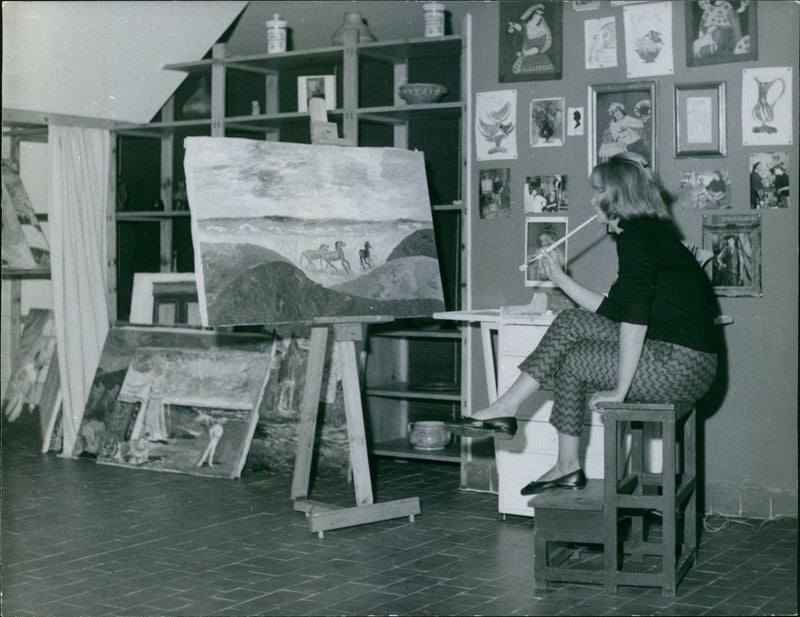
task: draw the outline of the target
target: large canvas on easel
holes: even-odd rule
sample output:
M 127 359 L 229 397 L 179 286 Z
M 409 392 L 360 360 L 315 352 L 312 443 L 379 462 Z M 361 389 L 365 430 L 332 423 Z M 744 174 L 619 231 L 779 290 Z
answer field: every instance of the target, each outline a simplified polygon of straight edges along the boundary
M 101 463 L 133 468 L 213 477 L 234 478 L 241 474 L 258 419 L 258 412 L 270 370 L 269 357 L 265 337 L 256 335 L 225 334 L 184 329 L 124 327 L 112 329 L 108 334 L 85 410 L 73 455 L 93 455 Z
M 307 322 L 319 317 L 386 315 L 397 317 L 418 317 L 445 310 L 423 157 L 423 153 L 393 148 L 364 148 L 311 145 L 228 138 L 187 137 L 185 163 L 201 314 L 204 326 Z
M 2 264 L 4 271 L 27 271 L 48 270 L 50 265 L 49 246 L 37 219 L 19 174 L 7 160 L 2 162 Z

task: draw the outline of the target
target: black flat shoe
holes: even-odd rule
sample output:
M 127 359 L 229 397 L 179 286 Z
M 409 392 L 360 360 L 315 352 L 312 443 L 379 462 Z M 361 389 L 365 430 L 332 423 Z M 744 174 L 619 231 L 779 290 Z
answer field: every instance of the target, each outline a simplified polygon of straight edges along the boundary
M 587 485 L 587 480 L 583 470 L 580 468 L 575 471 L 554 479 L 546 481 L 535 481 L 531 482 L 521 489 L 520 493 L 525 496 L 530 495 L 537 494 L 549 489 L 561 488 L 574 489 L 582 489 Z
M 513 438 L 517 431 L 517 421 L 515 417 L 502 417 L 486 420 L 481 420 L 468 417 L 464 417 L 447 423 L 447 429 L 458 435 L 472 437 L 484 437 L 493 436 L 498 439 L 509 440 Z

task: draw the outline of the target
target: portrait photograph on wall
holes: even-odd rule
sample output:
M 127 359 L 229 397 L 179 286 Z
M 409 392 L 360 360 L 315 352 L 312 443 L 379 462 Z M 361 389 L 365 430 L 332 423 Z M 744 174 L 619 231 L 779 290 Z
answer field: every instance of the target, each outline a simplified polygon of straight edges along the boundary
M 567 189 L 567 175 L 535 175 L 526 177 L 523 189 L 524 199 L 524 213 L 529 214 L 549 213 L 568 210 Z
M 761 276 L 761 218 L 759 214 L 731 215 L 703 215 L 702 248 L 713 253 L 713 257 L 707 261 L 706 267 L 716 294 L 720 296 L 753 296 L 758 297 L 762 295 Z
M 728 1 L 706 0 L 691 0 L 685 2 L 686 46 L 686 60 L 689 67 L 732 62 L 743 62 L 758 60 L 757 17 L 757 2 L 749 0 L 732 0 Z
M 562 70 L 562 17 L 563 1 L 545 1 L 537 3 L 529 2 L 500 2 L 499 83 L 524 81 L 561 79 Z
M 731 208 L 730 173 L 729 169 L 714 169 L 703 171 L 692 170 L 682 172 L 680 180 L 680 191 L 677 202 L 685 209 L 727 209 Z
M 588 113 L 591 123 L 588 142 L 589 148 L 589 171 L 598 163 L 605 161 L 615 154 L 626 151 L 638 153 L 646 158 L 654 169 L 656 165 L 656 138 L 655 115 L 656 84 L 652 81 L 618 84 L 609 84 L 589 86 L 589 100 L 590 108 Z
M 792 67 L 763 67 L 765 68 L 742 69 L 742 129 L 743 145 L 749 146 L 760 145 L 792 145 Z
M 785 152 L 755 152 L 750 154 L 749 176 L 750 194 L 750 205 L 751 209 L 788 208 L 790 196 L 789 161 L 789 154 Z
M 549 98 L 532 100 L 530 104 L 530 147 L 544 147 L 563 146 L 564 130 L 564 98 Z
M 510 192 L 510 168 L 484 169 L 479 171 L 480 184 L 479 203 L 479 214 L 481 219 L 505 217 L 510 216 L 511 205 Z
M 553 287 L 554 283 L 547 277 L 541 263 L 541 259 L 535 259 L 538 252 L 550 246 L 567 235 L 568 231 L 568 217 L 526 217 L 525 242 L 525 257 L 524 264 L 528 264 L 525 270 L 525 287 Z M 567 260 L 567 241 L 552 250 L 555 254 L 562 268 L 566 268 Z
M 723 156 L 727 153 L 726 132 L 726 94 L 724 81 L 712 83 L 674 85 L 674 95 L 675 157 Z
M 627 78 L 635 78 L 674 73 L 672 38 L 672 2 L 648 2 L 623 7 L 623 15 Z
M 475 144 L 477 160 L 517 159 L 516 130 L 516 117 L 517 91 L 512 89 L 487 92 L 480 92 L 476 94 L 475 114 Z

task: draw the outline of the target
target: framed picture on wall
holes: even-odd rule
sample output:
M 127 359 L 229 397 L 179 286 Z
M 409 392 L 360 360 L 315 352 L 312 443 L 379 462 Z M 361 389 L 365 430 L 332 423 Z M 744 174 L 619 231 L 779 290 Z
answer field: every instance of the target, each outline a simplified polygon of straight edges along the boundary
M 523 2 L 500 2 L 500 27 L 498 80 L 502 83 L 524 81 L 561 79 L 562 69 L 562 17 L 563 1 Z
M 588 142 L 589 150 L 588 158 L 590 171 L 597 163 L 605 161 L 615 154 L 626 151 L 637 153 L 645 157 L 652 167 L 656 168 L 656 85 L 654 80 L 619 84 L 589 85 L 589 106 L 588 117 L 591 123 Z
M 706 263 L 707 272 L 712 282 L 716 294 L 720 296 L 753 296 L 758 297 L 762 295 L 761 276 L 761 214 L 736 215 L 732 214 L 722 215 L 703 215 L 702 248 L 713 253 L 713 257 Z
M 726 156 L 726 95 L 724 82 L 711 83 L 674 85 L 674 95 L 675 157 Z
M 308 110 L 308 100 L 313 97 L 323 98 L 326 103 L 326 109 L 331 110 L 336 109 L 336 79 L 335 75 L 317 75 L 313 76 L 298 76 L 298 111 L 303 112 Z
M 757 2 L 748 0 L 733 0 L 721 2 L 708 0 L 690 0 L 685 2 L 686 46 L 687 67 L 724 63 L 753 61 L 758 59 L 757 20 Z
M 530 102 L 530 147 L 541 147 L 562 146 L 564 142 L 564 98 L 549 98 L 547 99 L 535 99 Z
M 568 217 L 526 217 L 525 242 L 525 259 L 523 268 L 525 272 L 525 287 L 551 287 L 555 285 L 546 275 L 541 265 L 541 259 L 534 259 L 540 250 L 548 247 L 567 235 L 568 231 Z M 553 249 L 562 267 L 566 269 L 567 259 L 567 241 Z

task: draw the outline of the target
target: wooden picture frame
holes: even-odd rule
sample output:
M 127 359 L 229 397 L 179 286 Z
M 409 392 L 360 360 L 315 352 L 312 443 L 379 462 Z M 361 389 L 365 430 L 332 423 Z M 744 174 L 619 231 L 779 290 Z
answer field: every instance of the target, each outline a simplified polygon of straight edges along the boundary
M 310 75 L 308 76 L 298 76 L 298 111 L 303 112 L 308 111 L 308 99 L 314 97 L 324 98 L 327 110 L 332 110 L 336 108 L 336 75 Z
M 498 69 L 498 82 L 503 83 L 525 81 L 562 79 L 562 34 L 563 2 L 550 0 L 539 2 L 500 2 L 500 9 Z
M 686 48 L 686 59 L 687 67 L 701 66 L 724 63 L 754 61 L 758 59 L 757 15 L 757 2 L 726 2 L 714 7 L 708 0 L 685 0 Z
M 525 287 L 554 287 L 555 283 L 545 276 L 539 265 L 540 260 L 530 263 L 539 250 L 566 236 L 568 232 L 568 216 L 528 216 L 525 220 L 525 259 L 524 264 L 529 264 L 525 271 Z M 566 270 L 567 264 L 567 248 L 568 240 L 553 250 L 559 256 L 562 267 Z M 545 243 L 541 242 L 544 235 L 549 236 Z
M 589 173 L 598 162 L 603 162 L 618 152 L 629 151 L 638 153 L 646 158 L 652 167 L 656 169 L 657 138 L 656 123 L 656 81 L 647 81 L 613 84 L 590 85 L 588 92 L 588 117 L 590 124 L 588 144 Z
M 762 297 L 761 272 L 761 214 L 724 215 L 704 215 L 702 231 L 702 249 L 713 252 L 713 257 L 708 260 L 705 267 L 714 288 L 716 295 L 734 297 Z
M 725 156 L 727 152 L 726 133 L 726 93 L 725 82 L 710 82 L 704 83 L 674 85 L 674 141 L 676 157 L 702 157 Z

